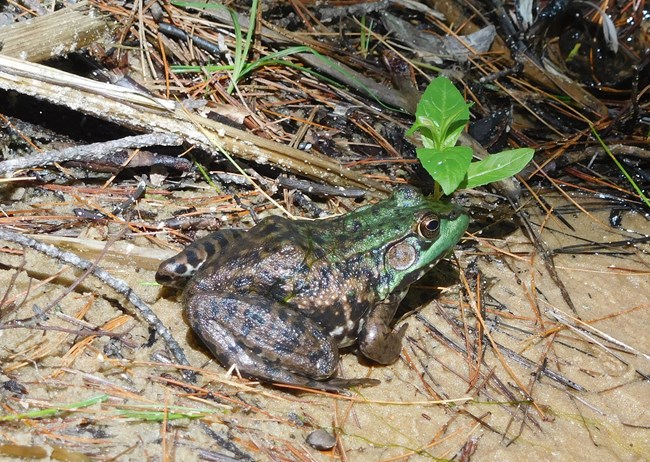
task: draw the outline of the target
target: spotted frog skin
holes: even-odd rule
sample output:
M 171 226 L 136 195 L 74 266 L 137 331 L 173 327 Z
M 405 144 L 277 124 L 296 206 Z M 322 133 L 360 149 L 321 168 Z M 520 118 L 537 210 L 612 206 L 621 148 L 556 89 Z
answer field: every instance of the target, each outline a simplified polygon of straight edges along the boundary
M 221 230 L 196 241 L 176 256 L 162 262 L 155 279 L 165 286 L 184 287 L 183 304 L 193 330 L 224 366 L 236 366 L 241 374 L 266 381 L 331 390 L 340 390 L 350 386 L 376 384 L 377 380 L 335 378 L 340 348 L 356 344 L 364 356 L 380 364 L 390 364 L 398 359 L 406 325 L 393 329 L 395 313 L 410 284 L 420 278 L 453 248 L 467 228 L 469 219 L 464 208 L 431 200 L 412 188 L 403 187 L 394 191 L 391 197 L 373 205 L 365 206 L 345 215 L 318 221 L 296 221 L 276 216 L 265 219 L 249 230 Z

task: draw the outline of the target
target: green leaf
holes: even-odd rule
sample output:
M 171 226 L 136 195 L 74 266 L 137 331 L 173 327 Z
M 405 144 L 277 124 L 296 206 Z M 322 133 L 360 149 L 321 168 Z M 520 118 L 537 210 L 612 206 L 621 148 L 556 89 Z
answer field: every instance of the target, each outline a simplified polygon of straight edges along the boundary
M 235 86 L 241 79 L 244 73 L 247 64 L 246 61 L 252 42 L 255 29 L 255 23 L 257 15 L 258 0 L 253 0 L 249 13 L 249 23 L 247 33 L 245 39 L 242 33 L 241 26 L 235 11 L 220 4 L 207 4 L 198 2 L 186 1 L 176 1 L 172 0 L 172 4 L 181 7 L 199 9 L 226 9 L 230 16 L 232 21 L 235 38 L 235 44 L 234 61 L 233 65 L 229 67 L 232 71 L 232 79 L 227 91 L 231 94 Z
M 467 172 L 467 179 L 466 188 L 472 188 L 501 180 L 519 173 L 530 161 L 534 154 L 534 150 L 529 148 L 519 148 L 490 155 L 485 159 L 471 163 Z
M 227 7 L 223 5 L 219 4 L 214 4 L 197 2 L 187 1 L 171 1 L 170 3 L 173 5 L 186 8 L 203 9 L 227 9 Z
M 98 403 L 101 403 L 109 399 L 109 395 L 105 394 L 102 394 L 97 396 L 89 398 L 89 399 L 65 405 L 54 405 L 49 408 L 31 411 L 20 414 L 12 414 L 0 416 L 0 422 L 4 421 L 26 419 L 35 419 L 45 417 L 50 417 L 62 413 L 75 411 L 79 409 L 91 406 Z
M 432 133 L 435 147 L 441 150 L 455 145 L 469 119 L 469 107 L 472 105 L 465 102 L 462 95 L 448 78 L 440 76 L 432 81 L 427 87 L 418 104 L 416 111 L 416 118 L 414 124 L 406 134 L 411 134 L 425 127 Z M 423 131 L 422 136 L 431 138 L 430 134 Z
M 415 129 L 420 132 L 422 145 L 426 148 L 436 149 L 441 144 L 439 135 L 440 131 L 439 127 L 435 125 L 433 120 L 424 118 L 416 119 L 413 126 L 407 131 L 407 135 L 414 133 Z
M 465 178 L 472 159 L 472 150 L 464 146 L 457 146 L 447 148 L 441 151 L 427 148 L 420 148 L 416 149 L 417 155 L 423 166 L 432 177 L 442 188 L 446 195 L 450 195 L 459 185 Z
M 433 140 L 435 135 L 441 133 L 441 129 L 439 123 L 440 121 L 436 119 L 432 119 L 420 114 L 425 110 L 423 107 L 423 96 L 419 102 L 417 107 L 415 120 L 412 126 L 405 134 L 410 136 L 417 131 L 422 132 L 422 136 Z

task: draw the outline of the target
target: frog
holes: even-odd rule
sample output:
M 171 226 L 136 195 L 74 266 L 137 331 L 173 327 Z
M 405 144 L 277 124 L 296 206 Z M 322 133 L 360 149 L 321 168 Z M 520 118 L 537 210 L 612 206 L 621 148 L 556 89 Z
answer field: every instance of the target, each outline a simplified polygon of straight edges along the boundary
M 221 229 L 195 241 L 177 255 L 162 262 L 156 274 L 157 283 L 182 290 L 181 300 L 187 320 L 195 334 L 223 366 L 234 368 L 243 376 L 270 383 L 335 391 L 357 386 L 377 385 L 380 381 L 370 378 L 337 378 L 340 350 L 354 346 L 362 356 L 379 365 L 390 365 L 400 357 L 407 322 L 395 327 L 397 308 L 411 285 L 451 252 L 468 228 L 469 214 L 463 207 L 426 196 L 412 186 L 395 188 L 389 197 L 376 203 L 363 206 L 346 214 L 318 220 L 296 220 L 278 216 L 265 217 L 249 230 Z

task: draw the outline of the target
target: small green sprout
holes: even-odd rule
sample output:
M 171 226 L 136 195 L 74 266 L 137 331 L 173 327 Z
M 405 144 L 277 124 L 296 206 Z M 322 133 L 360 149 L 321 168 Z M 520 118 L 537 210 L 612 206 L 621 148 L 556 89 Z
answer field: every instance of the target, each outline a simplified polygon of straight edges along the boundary
M 231 83 L 228 89 L 229 94 L 233 92 L 235 86 L 246 74 L 250 73 L 256 66 L 249 64 L 246 60 L 252 44 L 258 5 L 258 0 L 253 0 L 250 11 L 248 29 L 245 37 L 243 35 L 237 14 L 232 10 L 220 4 L 216 4 L 187 1 L 171 1 L 173 5 L 186 8 L 203 9 L 226 9 L 230 15 L 233 26 L 235 38 L 235 50 L 233 63 L 225 66 L 213 66 L 213 70 L 229 70 L 231 73 Z M 194 66 L 173 66 L 173 70 L 177 72 L 190 70 L 201 69 Z
M 519 173 L 532 159 L 535 150 L 528 148 L 521 148 L 493 154 L 479 161 L 472 162 L 473 154 L 471 148 L 464 146 L 455 146 L 469 120 L 469 104 L 464 101 L 463 97 L 449 79 L 441 76 L 433 80 L 426 89 L 418 104 L 416 111 L 416 120 L 406 135 L 420 132 L 423 147 L 415 150 L 423 166 L 436 182 L 434 196 L 439 199 L 443 193 L 450 196 L 457 188 L 472 188 L 501 180 Z

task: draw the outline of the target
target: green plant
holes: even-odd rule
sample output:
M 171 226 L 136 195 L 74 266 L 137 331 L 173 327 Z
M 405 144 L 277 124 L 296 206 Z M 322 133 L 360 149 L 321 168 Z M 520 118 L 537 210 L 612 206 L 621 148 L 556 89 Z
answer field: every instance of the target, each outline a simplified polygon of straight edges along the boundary
M 631 175 L 627 171 L 624 167 L 612 152 L 607 144 L 603 140 L 594 126 L 590 122 L 590 128 L 593 134 L 600 144 L 604 150 L 610 157 L 617 167 L 625 177 L 629 183 L 637 193 L 641 201 L 645 203 L 647 207 L 650 207 L 650 199 L 644 193 L 640 186 L 636 183 Z
M 236 84 L 244 76 L 252 71 L 251 65 L 246 62 L 252 41 L 255 28 L 255 19 L 257 15 L 258 0 L 253 0 L 250 11 L 248 28 L 245 39 L 242 33 L 241 26 L 239 22 L 237 14 L 232 10 L 220 4 L 216 4 L 180 1 L 172 1 L 173 5 L 181 7 L 199 9 L 226 9 L 230 15 L 233 26 L 235 37 L 235 50 L 233 63 L 225 66 L 214 66 L 212 70 L 227 70 L 231 71 L 231 83 L 228 89 L 229 94 L 233 91 Z M 186 70 L 182 65 L 177 68 L 173 68 L 174 71 L 182 71 Z
M 361 17 L 360 26 L 360 52 L 362 57 L 366 58 L 368 54 L 369 50 L 370 41 L 372 36 L 372 30 L 374 22 L 371 18 L 368 22 L 368 26 L 366 23 L 366 16 L 365 14 Z
M 106 394 L 102 394 L 97 396 L 71 404 L 61 405 L 52 405 L 51 407 L 44 409 L 40 409 L 18 414 L 9 414 L 0 416 L 0 422 L 5 421 L 27 419 L 34 419 L 45 418 L 76 411 L 78 409 L 88 407 L 98 403 L 103 403 L 109 399 L 109 395 Z
M 335 86 L 341 86 L 338 82 L 312 69 L 291 62 L 284 59 L 292 55 L 303 53 L 310 53 L 320 60 L 324 67 L 331 68 L 357 82 L 358 87 L 364 89 L 380 106 L 388 108 L 375 93 L 363 83 L 359 81 L 337 62 L 330 59 L 307 46 L 295 46 L 269 54 L 253 61 L 247 61 L 249 51 L 252 43 L 256 14 L 258 6 L 258 0 L 253 0 L 249 14 L 249 22 L 246 37 L 244 37 L 237 13 L 223 5 L 214 3 L 200 3 L 195 1 L 177 0 L 172 0 L 171 4 L 184 8 L 203 9 L 226 9 L 231 18 L 235 40 L 235 51 L 232 63 L 221 65 L 171 65 L 171 71 L 175 73 L 194 72 L 210 72 L 230 71 L 231 81 L 227 91 L 231 94 L 237 83 L 257 69 L 267 66 L 280 65 L 296 69 L 314 76 L 323 81 Z M 373 21 L 367 27 L 364 20 L 362 27 L 361 47 L 363 53 L 367 53 L 372 33 Z
M 279 65 L 294 68 L 300 71 L 314 75 L 329 83 L 335 84 L 334 81 L 312 70 L 282 59 L 291 55 L 301 53 L 311 53 L 321 58 L 324 62 L 328 59 L 306 46 L 295 46 L 276 52 L 271 53 L 266 56 L 252 62 L 245 62 L 236 75 L 235 74 L 233 65 L 204 65 L 200 66 L 192 65 L 176 65 L 171 67 L 171 70 L 176 73 L 206 71 L 204 72 L 232 71 L 232 80 L 228 90 L 231 93 L 234 88 L 234 84 L 255 70 L 266 66 Z
M 457 188 L 472 188 L 501 180 L 519 173 L 533 157 L 534 150 L 529 148 L 520 148 L 489 155 L 484 159 L 472 162 L 473 153 L 470 147 L 455 145 L 469 120 L 469 104 L 465 102 L 461 94 L 448 78 L 442 76 L 433 80 L 426 89 L 419 102 L 416 111 L 416 120 L 406 135 L 412 135 L 416 131 L 420 133 L 423 147 L 415 149 L 423 166 L 436 182 L 434 192 L 435 198 L 452 194 Z

